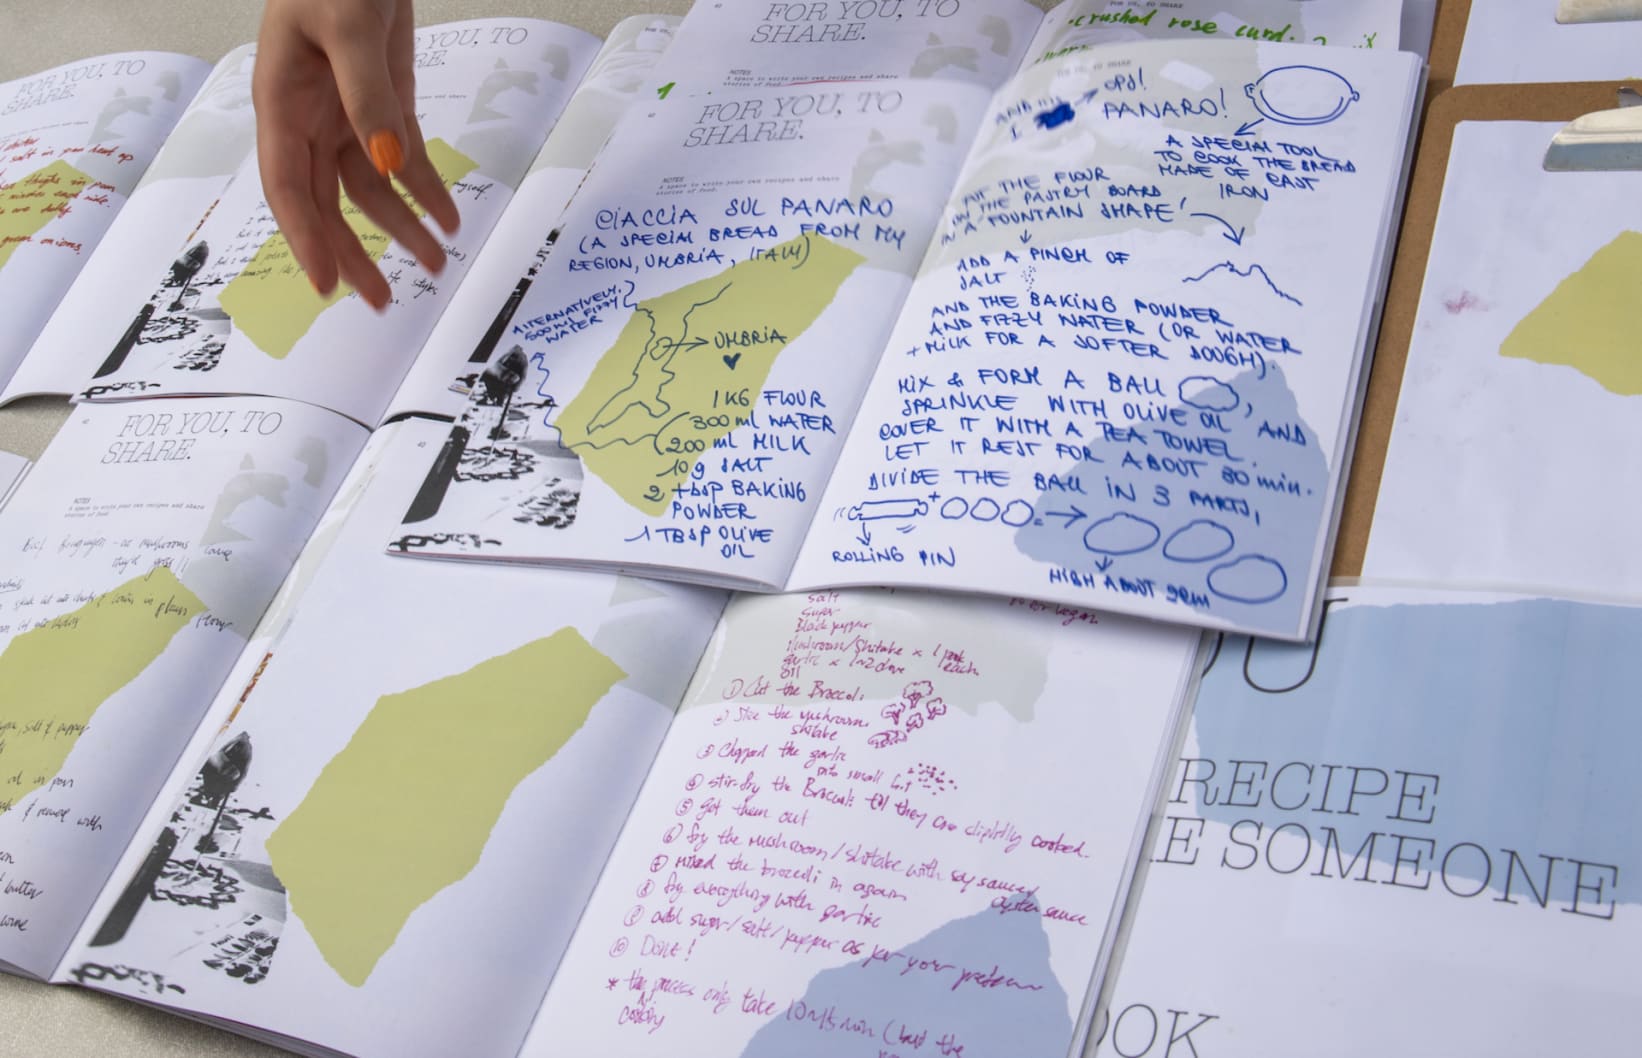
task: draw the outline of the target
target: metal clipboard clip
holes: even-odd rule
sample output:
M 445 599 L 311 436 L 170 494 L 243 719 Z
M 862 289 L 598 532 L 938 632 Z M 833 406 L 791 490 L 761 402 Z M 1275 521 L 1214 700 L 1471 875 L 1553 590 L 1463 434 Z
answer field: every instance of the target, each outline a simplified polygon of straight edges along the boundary
M 1601 171 L 1642 170 L 1642 94 L 1625 86 L 1618 91 L 1618 108 L 1594 112 L 1575 119 L 1556 133 L 1547 149 L 1543 165 L 1547 171 Z

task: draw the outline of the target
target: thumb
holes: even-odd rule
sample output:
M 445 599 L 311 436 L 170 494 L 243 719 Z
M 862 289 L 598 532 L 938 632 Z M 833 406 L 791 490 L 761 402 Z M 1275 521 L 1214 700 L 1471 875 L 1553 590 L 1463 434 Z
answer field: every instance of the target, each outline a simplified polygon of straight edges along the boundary
M 335 5 L 349 10 L 332 19 L 323 47 L 330 62 L 343 108 L 357 139 L 379 173 L 384 176 L 400 171 L 405 162 L 408 139 L 402 107 L 392 77 L 388 52 L 390 37 L 388 24 L 373 4 Z

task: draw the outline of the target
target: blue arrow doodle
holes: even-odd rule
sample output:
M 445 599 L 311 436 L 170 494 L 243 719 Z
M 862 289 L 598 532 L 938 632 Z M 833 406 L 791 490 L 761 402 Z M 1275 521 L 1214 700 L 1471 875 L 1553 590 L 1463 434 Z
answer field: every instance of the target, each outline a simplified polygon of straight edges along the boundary
M 1203 212 L 1194 212 L 1189 216 L 1198 217 L 1204 217 L 1218 221 L 1227 229 L 1223 236 L 1236 245 L 1241 245 L 1243 236 L 1247 228 L 1235 228 L 1223 218 L 1215 214 Z

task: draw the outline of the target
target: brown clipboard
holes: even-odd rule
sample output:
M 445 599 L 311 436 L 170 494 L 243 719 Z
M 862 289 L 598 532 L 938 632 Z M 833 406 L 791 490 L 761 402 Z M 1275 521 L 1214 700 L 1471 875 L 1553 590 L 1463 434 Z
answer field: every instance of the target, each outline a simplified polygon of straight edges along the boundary
M 1453 80 L 1472 0 L 1441 0 L 1434 25 L 1427 92 L 1376 344 L 1343 504 L 1331 570 L 1335 577 L 1356 577 L 1360 574 L 1421 292 L 1455 127 L 1462 121 L 1518 121 L 1567 122 L 1594 111 L 1612 108 L 1623 81 L 1453 86 Z

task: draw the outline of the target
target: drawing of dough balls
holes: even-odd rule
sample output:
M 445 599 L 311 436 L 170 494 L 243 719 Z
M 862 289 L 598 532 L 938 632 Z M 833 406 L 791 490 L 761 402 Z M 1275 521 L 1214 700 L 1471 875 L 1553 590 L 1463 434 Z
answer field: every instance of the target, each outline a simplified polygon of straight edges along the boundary
M 1244 555 L 1232 562 L 1217 566 L 1210 570 L 1207 579 L 1209 590 L 1221 598 L 1247 604 L 1261 604 L 1273 601 L 1287 591 L 1287 577 L 1283 566 L 1271 558 L 1261 555 Z
M 1235 539 L 1231 530 L 1213 521 L 1198 519 L 1190 522 L 1173 533 L 1165 543 L 1163 553 L 1165 557 L 1178 562 L 1190 563 L 1203 562 L 1222 557 L 1230 552 L 1235 546 Z
M 1120 512 L 1095 522 L 1084 532 L 1083 543 L 1086 549 L 1094 553 L 1110 555 L 1123 555 L 1134 554 L 1151 548 L 1161 536 L 1160 528 L 1152 522 L 1124 512 Z
M 1230 412 L 1239 406 L 1240 398 L 1236 391 L 1229 385 L 1211 376 L 1189 376 L 1181 381 L 1178 387 L 1178 393 L 1182 403 L 1195 409 L 1219 412 Z
M 1339 118 L 1352 103 L 1361 97 L 1345 78 L 1331 70 L 1307 65 L 1292 65 L 1272 69 L 1255 82 L 1245 86 L 1245 93 L 1262 116 L 1284 124 L 1303 126 L 1326 124 Z

